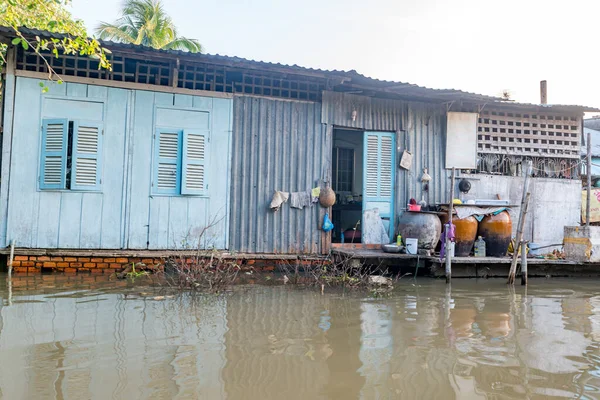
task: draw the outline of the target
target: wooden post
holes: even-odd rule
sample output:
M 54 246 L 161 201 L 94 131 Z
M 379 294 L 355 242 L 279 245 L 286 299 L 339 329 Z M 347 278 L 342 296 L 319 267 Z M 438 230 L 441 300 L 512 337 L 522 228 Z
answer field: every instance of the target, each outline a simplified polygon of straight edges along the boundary
M 527 246 L 525 241 L 522 241 L 520 246 L 521 250 L 521 285 L 525 285 L 526 286 L 528 282 L 528 278 L 527 253 Z
M 10 248 L 10 252 L 8 264 L 8 272 L 9 278 L 12 274 L 13 268 L 14 252 L 15 242 L 13 239 L 11 242 Z
M 521 205 L 521 210 L 518 227 L 516 240 L 515 241 L 515 245 L 513 248 L 513 257 L 509 274 L 508 280 L 508 284 L 513 285 L 515 280 L 519 248 L 520 248 L 523 241 L 523 232 L 524 224 L 530 198 L 530 193 L 528 192 L 525 197 L 525 201 Z
M 591 171 L 592 167 L 591 158 L 591 151 L 592 147 L 591 140 L 591 134 L 592 133 L 588 132 L 587 137 L 587 162 L 586 166 L 587 178 L 587 186 L 586 209 L 586 220 L 585 224 L 588 229 L 590 225 L 590 218 L 591 196 Z
M 455 169 L 453 166 L 451 177 L 451 183 L 450 198 L 448 214 L 449 214 L 448 221 L 448 229 L 446 230 L 445 251 L 446 251 L 445 258 L 445 268 L 446 284 L 450 283 L 451 279 L 451 262 L 450 247 L 451 241 L 449 237 L 449 232 L 451 228 L 452 224 L 454 191 L 455 181 Z

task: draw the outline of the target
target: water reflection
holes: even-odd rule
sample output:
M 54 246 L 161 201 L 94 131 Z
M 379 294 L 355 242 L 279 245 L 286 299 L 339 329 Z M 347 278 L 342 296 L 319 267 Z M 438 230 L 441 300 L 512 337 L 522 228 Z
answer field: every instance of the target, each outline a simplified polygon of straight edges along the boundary
M 6 285 L 0 276 L 0 398 L 5 399 L 97 399 L 171 398 L 176 399 L 355 399 L 422 398 L 430 399 L 547 398 L 600 398 L 600 294 L 594 283 L 563 281 L 533 281 L 528 290 L 522 288 L 508 289 L 503 282 L 456 281 L 450 288 L 437 281 L 401 284 L 391 297 L 373 299 L 360 294 L 331 291 L 323 296 L 316 290 L 290 287 L 249 287 L 221 296 L 157 298 L 146 289 L 113 282 L 54 281 L 48 278 L 13 280 L 12 305 L 8 305 Z

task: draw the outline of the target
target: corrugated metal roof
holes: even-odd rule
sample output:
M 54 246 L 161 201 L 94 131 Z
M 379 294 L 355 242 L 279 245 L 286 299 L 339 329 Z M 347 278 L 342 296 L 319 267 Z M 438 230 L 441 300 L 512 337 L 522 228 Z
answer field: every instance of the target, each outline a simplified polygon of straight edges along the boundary
M 446 101 L 460 100 L 482 102 L 497 101 L 501 98 L 452 89 L 434 89 L 399 81 L 389 81 L 368 77 L 353 70 L 346 71 L 342 70 L 328 70 L 254 60 L 231 56 L 204 54 L 196 54 L 178 50 L 159 50 L 148 46 L 128 44 L 100 40 L 101 45 L 109 49 L 122 50 L 147 51 L 159 54 L 166 54 L 195 59 L 197 61 L 215 63 L 254 69 L 285 70 L 285 72 L 303 75 L 318 75 L 325 78 L 345 78 L 349 82 L 355 83 L 372 89 L 392 95 L 409 97 L 414 96 L 423 100 Z M 37 36 L 49 38 L 65 38 L 64 34 L 54 33 L 36 29 L 26 28 L 19 28 L 23 35 L 32 37 Z M 14 37 L 15 33 L 13 29 L 9 27 L 0 26 L 0 32 L 9 37 Z
M 600 112 L 600 108 L 575 105 L 569 105 L 549 104 L 545 105 L 528 103 L 522 103 L 502 101 L 500 97 L 485 95 L 454 89 L 434 89 L 406 82 L 382 80 L 366 76 L 354 70 L 328 70 L 254 60 L 232 56 L 191 53 L 178 50 L 160 50 L 148 46 L 119 43 L 110 41 L 100 40 L 101 45 L 109 49 L 144 51 L 160 54 L 165 54 L 194 59 L 199 62 L 207 62 L 244 68 L 274 70 L 302 75 L 316 75 L 326 78 L 345 78 L 350 82 L 383 93 L 404 98 L 414 98 L 426 101 L 448 102 L 453 101 L 467 101 L 522 108 L 546 108 L 561 112 Z M 63 38 L 67 35 L 23 27 L 19 31 L 24 35 L 33 37 L 37 36 L 49 38 Z M 11 27 L 0 26 L 0 34 L 4 33 L 8 37 L 15 37 L 15 32 Z

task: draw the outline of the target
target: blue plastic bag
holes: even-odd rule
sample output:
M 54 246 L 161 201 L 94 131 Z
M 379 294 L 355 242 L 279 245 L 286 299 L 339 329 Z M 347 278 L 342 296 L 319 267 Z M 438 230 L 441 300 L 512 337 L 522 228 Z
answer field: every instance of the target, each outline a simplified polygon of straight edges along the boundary
M 323 225 L 322 227 L 323 231 L 328 232 L 332 230 L 333 230 L 334 226 L 328 215 L 328 213 L 326 213 L 324 217 Z

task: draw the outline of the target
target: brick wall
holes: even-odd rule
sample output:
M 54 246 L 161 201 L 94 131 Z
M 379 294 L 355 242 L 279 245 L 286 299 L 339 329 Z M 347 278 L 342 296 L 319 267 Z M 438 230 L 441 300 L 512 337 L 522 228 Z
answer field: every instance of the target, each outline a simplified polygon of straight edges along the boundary
M 14 257 L 13 268 L 13 273 L 31 273 L 52 272 L 75 273 L 106 274 L 110 274 L 121 271 L 125 268 L 133 263 L 137 264 L 142 263 L 149 266 L 163 266 L 163 260 L 159 258 L 135 258 L 131 257 L 109 258 L 91 257 L 47 256 L 29 256 L 19 255 Z
M 120 272 L 133 263 L 137 264 L 142 263 L 150 267 L 155 266 L 159 268 L 163 268 L 165 259 L 156 257 L 152 258 L 128 257 L 114 257 L 108 258 L 104 257 L 76 256 L 34 256 L 18 255 L 14 257 L 13 266 L 13 272 L 17 274 L 38 274 L 44 272 L 53 272 L 73 274 L 75 273 L 94 274 L 111 274 Z M 242 259 L 230 260 L 239 265 L 242 271 L 249 271 L 268 272 L 277 270 L 280 265 L 294 266 L 297 261 L 300 268 L 318 265 L 321 261 L 310 260 L 255 259 L 247 258 Z M 186 260 L 187 263 L 192 263 L 192 258 Z

